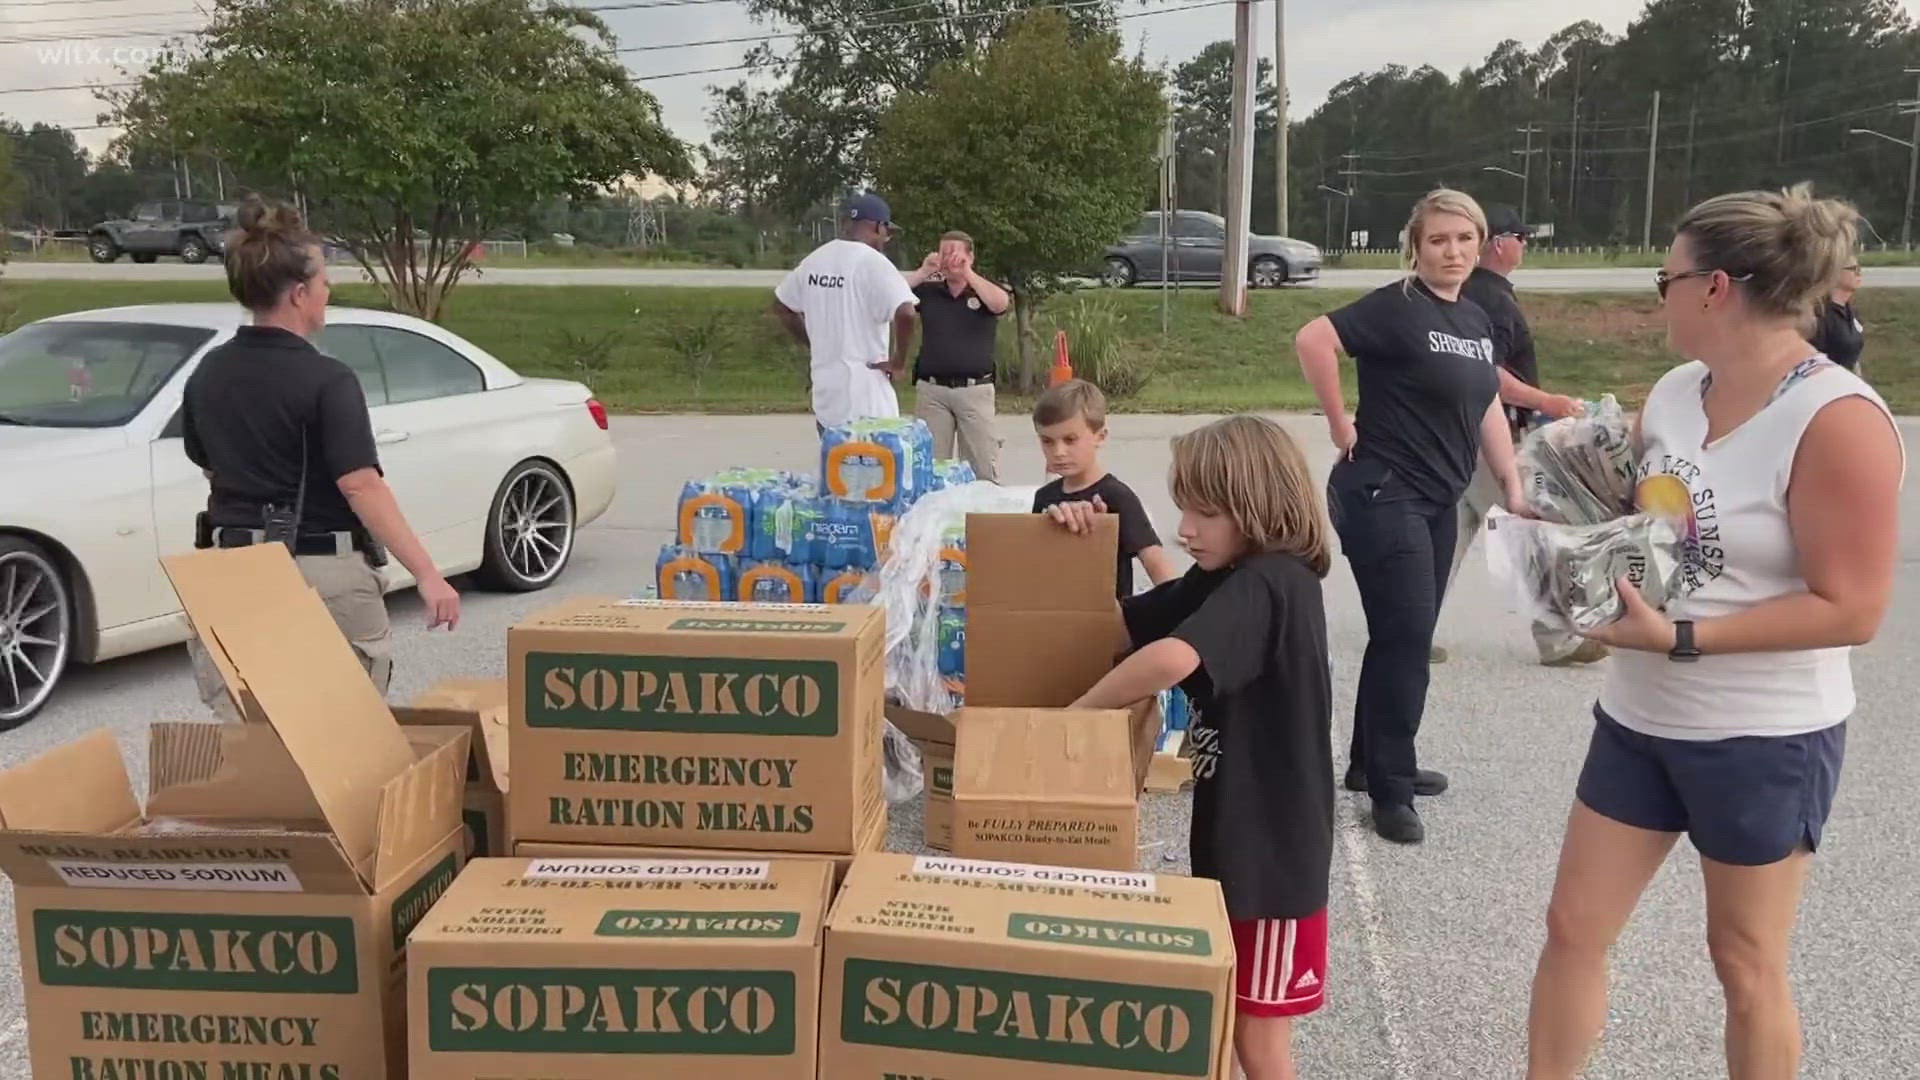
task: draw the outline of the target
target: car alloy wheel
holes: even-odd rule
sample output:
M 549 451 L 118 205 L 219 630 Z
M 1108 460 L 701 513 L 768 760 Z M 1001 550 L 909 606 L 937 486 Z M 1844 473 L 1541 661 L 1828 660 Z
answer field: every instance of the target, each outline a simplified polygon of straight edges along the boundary
M 66 583 L 58 568 L 39 548 L 18 540 L 0 538 L 0 730 L 8 730 L 27 720 L 46 703 L 64 670 L 72 643 L 71 605 Z
M 515 591 L 533 591 L 549 584 L 562 572 L 570 557 L 575 534 L 575 512 L 572 493 L 563 478 L 552 467 L 542 462 L 526 462 L 515 470 L 504 483 L 494 509 L 484 576 L 497 587 Z
M 1103 280 L 1108 287 L 1123 288 L 1131 286 L 1136 280 L 1136 270 L 1129 260 L 1117 256 L 1106 259 Z
M 1269 257 L 1264 257 L 1254 261 L 1251 268 L 1251 281 L 1255 288 L 1269 289 L 1282 287 L 1287 279 L 1287 272 L 1284 263 Z
M 207 244 L 197 237 L 188 237 L 182 244 L 180 250 L 180 256 L 184 262 L 195 264 L 204 263 L 208 258 L 210 253 Z
M 89 242 L 89 256 L 95 263 L 110 263 L 115 261 L 119 254 L 119 249 L 112 239 L 106 236 L 97 236 Z

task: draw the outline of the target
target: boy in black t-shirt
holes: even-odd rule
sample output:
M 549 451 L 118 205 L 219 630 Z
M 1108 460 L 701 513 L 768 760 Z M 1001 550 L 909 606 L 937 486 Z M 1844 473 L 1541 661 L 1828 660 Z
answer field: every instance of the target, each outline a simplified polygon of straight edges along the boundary
M 1175 577 L 1173 558 L 1164 550 L 1140 499 L 1128 486 L 1104 470 L 1099 460 L 1099 449 L 1106 440 L 1106 404 L 1103 393 L 1093 384 L 1076 378 L 1049 389 L 1038 399 L 1032 416 L 1050 474 L 1061 477 L 1037 491 L 1032 512 L 1044 512 L 1051 506 L 1071 502 L 1085 502 L 1119 517 L 1120 537 L 1116 583 L 1117 595 L 1123 599 L 1134 594 L 1133 560 L 1137 557 L 1156 586 Z
M 1134 652 L 1074 704 L 1079 708 L 1123 708 L 1178 684 L 1190 695 L 1197 712 L 1189 731 L 1195 781 L 1190 849 L 1193 874 L 1221 882 L 1236 948 L 1236 1055 L 1248 1080 L 1293 1080 L 1291 1020 L 1321 1007 L 1327 973 L 1327 899 L 1333 836 L 1332 694 L 1321 584 L 1330 564 L 1329 532 L 1320 498 L 1299 448 L 1276 424 L 1256 417 L 1237 415 L 1174 439 L 1172 494 L 1182 513 L 1179 536 L 1197 563 L 1185 576 L 1122 603 Z M 1050 516 L 1078 533 L 1091 526 L 1093 509 L 1084 502 L 1052 507 Z

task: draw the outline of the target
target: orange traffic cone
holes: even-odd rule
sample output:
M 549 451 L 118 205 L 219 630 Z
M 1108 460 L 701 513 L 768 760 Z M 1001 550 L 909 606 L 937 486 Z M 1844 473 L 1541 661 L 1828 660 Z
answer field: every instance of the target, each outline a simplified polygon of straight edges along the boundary
M 1050 384 L 1056 386 L 1070 380 L 1074 377 L 1069 358 L 1068 341 L 1065 330 L 1057 331 L 1056 339 L 1055 360 L 1051 373 Z

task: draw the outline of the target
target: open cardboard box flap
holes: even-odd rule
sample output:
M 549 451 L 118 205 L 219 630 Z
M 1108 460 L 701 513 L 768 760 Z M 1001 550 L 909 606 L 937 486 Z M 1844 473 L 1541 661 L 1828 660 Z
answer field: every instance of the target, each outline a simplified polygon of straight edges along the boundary
M 968 627 L 966 652 L 967 706 L 1012 708 L 1069 706 L 1106 674 L 1129 643 L 1114 591 L 1118 546 L 1118 518 L 1102 514 L 1090 535 L 1073 535 L 1041 514 L 970 514 L 967 519 L 968 569 Z
M 297 804 L 287 803 L 264 814 L 241 815 L 242 808 L 228 801 L 217 815 L 201 816 L 194 812 L 210 802 L 189 797 L 172 804 L 161 798 L 144 813 L 136 798 L 115 737 L 105 729 L 57 747 L 0 774 L 0 865 L 19 887 L 54 887 L 74 884 L 59 869 L 66 864 L 160 864 L 181 862 L 183 849 L 205 844 L 208 862 L 234 862 L 234 850 L 272 848 L 271 861 L 287 865 L 305 893 L 363 893 L 366 887 L 341 847 L 322 822 L 272 817 Z M 203 744 L 214 762 L 224 741 L 240 748 L 235 761 L 272 768 L 270 753 L 256 753 L 273 734 L 270 729 L 208 724 L 162 724 L 163 728 L 202 729 L 213 738 Z M 184 776 L 184 752 L 167 735 L 155 735 L 156 744 L 174 747 L 175 761 L 153 772 Z M 182 831 L 137 832 L 146 822 L 175 817 L 185 818 Z M 282 768 L 291 768 L 281 751 Z
M 372 879 L 385 788 L 415 765 L 415 755 L 385 702 L 315 592 L 305 582 L 287 549 L 281 544 L 260 544 L 242 548 L 199 550 L 161 560 L 199 638 L 209 652 L 244 719 L 272 726 L 327 826 L 357 870 Z
M 456 726 L 473 730 L 470 765 L 464 774 L 468 782 L 502 794 L 508 790 L 508 727 L 507 684 L 505 679 L 472 679 L 462 678 L 443 681 L 422 694 L 411 703 L 391 710 L 397 721 L 404 726 Z
M 1105 676 L 1129 645 L 1115 593 L 1114 571 L 1118 549 L 1118 521 L 1113 515 L 1102 515 L 1091 535 L 1075 536 L 1039 514 L 974 514 L 968 516 L 968 611 L 966 708 L 951 717 L 889 705 L 886 717 L 918 745 L 951 748 L 957 744 L 956 724 L 972 709 L 1066 708 Z M 1127 710 L 1137 786 L 1144 784 L 1161 723 L 1157 700 L 1149 699 Z
M 461 814 L 465 772 L 476 738 L 469 729 L 452 725 L 405 728 L 403 734 L 418 759 L 414 766 L 385 784 L 378 807 L 377 846 L 369 879 L 375 890 L 385 890 L 434 846 L 463 825 Z

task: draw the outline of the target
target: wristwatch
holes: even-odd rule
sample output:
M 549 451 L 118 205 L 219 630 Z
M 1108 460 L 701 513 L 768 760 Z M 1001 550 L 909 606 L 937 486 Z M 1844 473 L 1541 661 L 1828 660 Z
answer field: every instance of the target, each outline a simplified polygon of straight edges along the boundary
M 1695 624 L 1690 620 L 1678 620 L 1674 622 L 1675 636 L 1675 645 L 1669 653 L 1670 661 L 1688 663 L 1697 661 L 1702 654 L 1695 642 Z

